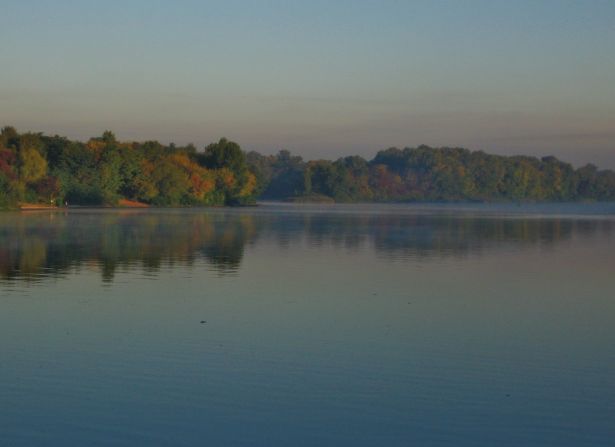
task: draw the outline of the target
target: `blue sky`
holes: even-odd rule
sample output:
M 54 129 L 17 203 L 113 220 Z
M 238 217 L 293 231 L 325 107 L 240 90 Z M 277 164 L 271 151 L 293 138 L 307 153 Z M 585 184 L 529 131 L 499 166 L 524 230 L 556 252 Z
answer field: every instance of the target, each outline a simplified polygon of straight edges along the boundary
M 371 157 L 378 149 L 422 144 L 460 146 L 505 154 L 554 155 L 577 164 L 591 161 L 605 167 L 615 168 L 615 0 L 557 1 L 268 1 L 219 2 L 197 1 L 23 1 L 3 0 L 0 33 L 0 124 L 84 139 L 112 128 L 120 139 L 158 139 L 164 142 L 205 144 L 222 136 L 238 141 L 244 149 L 272 153 L 284 147 L 307 158 L 332 158 L 353 153 Z

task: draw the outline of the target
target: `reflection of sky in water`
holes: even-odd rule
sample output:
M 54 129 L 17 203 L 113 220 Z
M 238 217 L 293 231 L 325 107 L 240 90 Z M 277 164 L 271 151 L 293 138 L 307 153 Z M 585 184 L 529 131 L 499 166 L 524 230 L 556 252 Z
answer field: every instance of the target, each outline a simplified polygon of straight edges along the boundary
M 306 213 L 292 207 L 258 209 L 163 211 L 127 213 L 81 211 L 64 215 L 0 215 L 1 260 L 0 305 L 0 432 L 10 445 L 388 445 L 608 445 L 615 436 L 615 331 L 613 219 L 565 215 L 553 219 L 536 214 L 497 218 L 471 212 L 458 219 L 445 210 L 409 212 L 394 207 L 342 208 Z

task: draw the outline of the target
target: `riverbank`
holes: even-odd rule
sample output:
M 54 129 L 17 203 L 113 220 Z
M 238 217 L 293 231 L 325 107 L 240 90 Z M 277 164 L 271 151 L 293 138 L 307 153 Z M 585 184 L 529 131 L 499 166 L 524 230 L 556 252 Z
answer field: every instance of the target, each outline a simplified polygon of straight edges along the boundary
M 54 210 L 58 209 L 58 207 L 54 205 L 49 205 L 34 203 L 22 203 L 18 204 L 17 209 L 24 211 L 31 210 Z
M 17 205 L 16 209 L 22 211 L 54 210 L 66 209 L 70 206 L 60 207 L 54 205 L 50 205 L 38 203 L 32 203 L 22 202 Z M 149 208 L 151 205 L 141 202 L 124 199 L 120 199 L 115 206 L 96 206 L 96 208 L 112 208 L 116 207 L 123 208 Z M 82 207 L 77 205 L 76 207 Z

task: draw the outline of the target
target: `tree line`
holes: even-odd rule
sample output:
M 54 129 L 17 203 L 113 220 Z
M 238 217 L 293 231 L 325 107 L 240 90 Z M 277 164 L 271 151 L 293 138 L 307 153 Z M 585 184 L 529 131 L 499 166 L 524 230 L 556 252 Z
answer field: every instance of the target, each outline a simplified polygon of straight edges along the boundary
M 615 172 L 589 164 L 577 169 L 555 157 L 501 156 L 459 148 L 433 148 L 426 146 L 402 149 L 392 148 L 378 152 L 372 161 L 353 155 L 333 161 L 325 160 L 305 161 L 285 150 L 269 155 L 243 151 L 238 144 L 223 138 L 199 151 L 193 144 L 184 146 L 164 145 L 156 141 L 136 142 L 119 142 L 110 130 L 85 142 L 73 141 L 61 136 L 47 136 L 41 133 L 19 133 L 12 127 L 4 127 L 0 133 L 0 208 L 10 208 L 22 203 L 93 205 L 115 205 L 123 199 L 159 206 L 191 206 L 252 204 L 259 198 L 305 201 L 367 202 L 442 201 L 538 201 L 615 200 Z
M 247 166 L 245 154 L 237 144 L 224 139 L 209 145 L 202 151 L 198 151 L 193 145 L 179 146 L 172 144 L 165 146 L 156 141 L 138 142 L 119 142 L 111 131 L 107 131 L 100 137 L 90 139 L 86 142 L 73 141 L 61 136 L 48 136 L 38 133 L 18 133 L 13 127 L 4 127 L 0 134 L 0 206 L 8 206 L 20 202 L 53 204 L 116 205 L 122 198 L 160 206 L 230 205 L 254 202 L 257 179 Z
M 501 156 L 459 148 L 434 148 L 422 145 L 416 148 L 392 148 L 378 152 L 372 160 L 368 161 L 358 156 L 343 157 L 335 161 L 321 160 L 304 162 L 301 157 L 293 156 L 287 151 L 281 151 L 276 155 L 264 156 L 254 152 L 247 153 L 248 162 L 257 179 L 260 195 L 265 198 L 280 199 L 291 197 L 300 200 L 333 200 L 339 202 L 372 202 L 455 201 L 569 201 L 588 200 L 615 201 L 615 172 L 608 170 L 599 170 L 592 163 L 576 169 L 571 165 L 551 156 L 540 158 L 525 156 Z

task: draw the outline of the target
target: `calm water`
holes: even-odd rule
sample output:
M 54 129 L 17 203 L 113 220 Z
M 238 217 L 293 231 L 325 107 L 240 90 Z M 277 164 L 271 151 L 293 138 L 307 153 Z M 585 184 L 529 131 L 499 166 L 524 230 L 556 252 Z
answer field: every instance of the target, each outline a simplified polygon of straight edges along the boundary
M 297 206 L 268 204 L 254 209 L 171 210 L 71 210 L 67 213 L 0 213 L 0 446 L 449 446 L 615 446 L 615 205 L 488 206 Z

